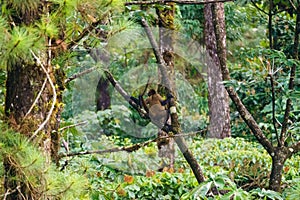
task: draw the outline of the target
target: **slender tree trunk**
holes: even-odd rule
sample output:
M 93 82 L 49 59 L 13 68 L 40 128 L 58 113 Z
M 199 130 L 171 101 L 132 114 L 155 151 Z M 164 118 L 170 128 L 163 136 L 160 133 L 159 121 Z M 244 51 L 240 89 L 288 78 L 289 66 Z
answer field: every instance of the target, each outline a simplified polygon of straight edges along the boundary
M 180 136 L 175 138 L 175 140 L 181 152 L 190 166 L 198 182 L 198 183 L 202 183 L 205 179 L 201 168 L 191 151 L 189 150 L 184 138 Z M 167 71 L 165 68 L 165 63 L 160 52 L 157 44 L 146 20 L 142 18 L 142 24 L 144 27 L 154 52 L 154 54 L 156 58 L 158 66 L 159 67 L 162 74 L 163 81 L 164 79 L 167 84 L 167 86 L 170 85 L 170 81 L 168 81 L 168 76 Z M 171 118 L 172 131 L 176 136 L 176 134 L 180 134 L 180 124 L 178 120 L 178 117 L 176 109 L 176 103 L 174 98 L 171 98 L 170 106 Z M 170 91 L 170 93 L 174 93 L 174 91 Z M 126 95 L 125 98 L 126 100 Z
M 111 104 L 111 100 L 109 90 L 109 82 L 105 77 L 101 76 L 99 79 L 97 86 L 96 93 L 95 92 L 96 104 L 96 109 L 97 111 L 104 110 L 110 108 Z
M 228 95 L 222 82 L 221 64 L 226 66 L 226 36 L 225 27 L 224 12 L 224 8 L 222 3 L 217 3 L 214 10 L 213 4 L 205 4 L 204 8 L 205 26 L 205 41 L 207 52 L 210 58 L 210 62 L 208 62 L 208 80 L 209 102 L 210 120 L 208 137 L 221 138 L 230 137 L 231 133 L 230 126 L 230 118 L 229 101 Z M 216 29 L 218 29 L 218 34 L 216 34 Z
M 174 56 L 173 52 L 174 52 L 173 44 L 174 42 L 174 25 L 175 5 L 174 3 L 166 4 L 164 8 L 157 8 L 158 19 L 159 29 L 159 49 L 164 60 L 169 77 L 170 84 L 169 86 L 173 88 L 166 88 L 166 83 L 164 83 L 162 78 L 162 87 L 158 88 L 158 93 L 166 95 L 169 91 L 173 91 L 175 84 Z M 158 143 L 159 155 L 162 157 L 166 157 L 170 159 L 169 167 L 172 168 L 174 167 L 175 155 L 174 139 L 171 138 L 164 143 Z M 163 135 L 166 133 L 159 133 L 159 135 Z

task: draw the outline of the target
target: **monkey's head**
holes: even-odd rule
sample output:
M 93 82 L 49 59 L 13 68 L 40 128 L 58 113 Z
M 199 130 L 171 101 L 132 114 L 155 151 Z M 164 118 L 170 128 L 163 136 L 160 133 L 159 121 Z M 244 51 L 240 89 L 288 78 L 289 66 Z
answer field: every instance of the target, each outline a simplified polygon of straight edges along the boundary
M 148 96 L 151 96 L 157 93 L 156 92 L 154 89 L 150 89 L 148 93 Z

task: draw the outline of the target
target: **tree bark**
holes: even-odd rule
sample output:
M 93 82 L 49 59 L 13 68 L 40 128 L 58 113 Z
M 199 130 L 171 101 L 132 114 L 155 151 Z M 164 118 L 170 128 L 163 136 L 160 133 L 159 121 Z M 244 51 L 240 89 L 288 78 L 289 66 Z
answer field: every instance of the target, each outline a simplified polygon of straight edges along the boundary
M 269 189 L 274 191 L 278 191 L 278 193 L 281 189 L 281 185 L 283 169 L 284 164 L 286 160 L 292 156 L 293 152 L 291 152 L 289 148 L 285 147 L 275 147 L 274 154 L 270 156 L 272 156 L 272 168 L 269 183 Z
M 221 138 L 230 137 L 231 133 L 230 126 L 230 112 L 229 108 L 228 95 L 222 82 L 221 65 L 226 66 L 226 37 L 224 15 L 224 7 L 219 3 L 214 8 L 213 4 L 205 4 L 204 8 L 205 26 L 205 43 L 207 52 L 210 58 L 208 64 L 208 77 L 209 109 L 209 114 L 210 120 L 208 136 L 214 138 Z M 215 16 L 212 16 L 214 12 Z
M 50 102 L 52 101 L 53 93 L 52 89 L 43 70 L 37 64 L 27 63 L 24 61 L 19 61 L 8 67 L 6 87 L 5 112 L 11 126 L 17 131 L 30 138 L 33 134 L 46 119 L 51 106 Z M 60 107 L 61 97 L 59 94 L 55 105 L 56 105 L 48 123 L 40 131 L 44 133 L 36 136 L 37 141 L 39 141 L 39 145 L 48 161 L 49 164 L 52 160 L 58 164 L 59 136 L 57 131 L 59 127 L 60 115 L 61 108 Z M 17 185 L 25 185 L 22 183 L 18 183 L 17 180 L 13 180 L 15 176 L 14 173 L 15 172 L 13 164 L 5 161 L 5 186 L 10 187 L 5 189 L 13 190 L 19 186 Z M 11 199 L 15 200 L 22 199 L 17 189 L 16 191 L 7 196 L 7 199 Z M 22 187 L 20 191 L 29 197 L 37 195 L 29 192 L 34 190 L 27 190 Z M 55 78 L 51 66 L 49 66 L 48 70 L 53 82 L 55 82 Z M 36 95 L 40 93 L 39 97 Z
M 38 57 L 31 52 L 35 59 L 34 61 L 30 58 L 17 58 L 12 57 L 7 64 L 6 96 L 5 99 L 5 113 L 12 128 L 29 138 L 29 140 L 36 142 L 42 150 L 46 158 L 48 165 L 52 160 L 58 164 L 59 136 L 58 131 L 60 119 L 61 105 L 62 100 L 60 91 L 64 88 L 63 79 L 64 74 L 59 69 L 55 71 L 50 62 L 54 53 L 50 50 L 39 53 L 43 57 Z M 5 173 L 4 183 L 5 189 L 8 194 L 5 198 L 9 200 L 38 199 L 41 193 L 34 188 L 30 183 L 17 178 L 25 175 L 23 174 L 16 175 L 19 171 L 15 169 L 14 160 L 10 158 L 4 157 L 4 163 Z M 12 14 L 11 19 L 13 20 L 12 24 L 16 26 L 33 24 L 42 14 L 48 12 L 48 6 L 42 2 L 36 2 L 36 7 L 28 7 L 26 13 L 23 9 L 22 11 L 16 9 Z M 45 46 L 51 45 L 51 40 L 45 37 Z M 15 10 L 15 7 L 10 8 Z M 55 81 L 59 79 L 62 81 Z
M 175 82 L 174 59 L 174 49 L 173 45 L 174 41 L 174 34 L 175 24 L 174 26 L 175 4 L 173 3 L 167 3 L 163 8 L 161 7 L 157 8 L 158 21 L 159 29 L 159 49 L 165 64 L 166 69 L 168 74 L 168 79 L 170 83 L 167 87 L 167 84 L 162 77 L 161 80 L 162 86 L 157 89 L 160 94 L 167 95 L 171 91 L 173 91 L 175 87 Z M 174 168 L 175 156 L 174 138 L 170 138 L 163 143 L 158 143 L 159 155 L 163 157 L 169 158 L 169 167 Z M 159 74 L 161 74 L 159 67 Z M 165 133 L 161 134 L 164 135 Z
M 199 164 L 195 158 L 190 150 L 189 150 L 184 138 L 180 136 L 179 138 L 175 140 L 181 152 L 190 166 L 199 184 L 203 182 L 205 179 L 201 168 Z M 154 52 L 157 61 L 158 67 L 159 67 L 162 74 L 162 78 L 165 79 L 166 85 L 170 85 L 170 82 L 168 78 L 167 71 L 165 68 L 165 63 L 163 59 L 153 35 L 147 22 L 143 17 L 141 23 L 144 27 Z M 171 131 L 175 134 L 180 134 L 180 124 L 178 120 L 178 117 L 176 109 L 176 103 L 174 98 L 171 98 L 170 107 L 174 108 L 171 114 L 171 123 L 172 129 Z M 174 90 L 169 92 L 174 93 Z M 125 98 L 126 100 L 126 96 L 121 95 Z

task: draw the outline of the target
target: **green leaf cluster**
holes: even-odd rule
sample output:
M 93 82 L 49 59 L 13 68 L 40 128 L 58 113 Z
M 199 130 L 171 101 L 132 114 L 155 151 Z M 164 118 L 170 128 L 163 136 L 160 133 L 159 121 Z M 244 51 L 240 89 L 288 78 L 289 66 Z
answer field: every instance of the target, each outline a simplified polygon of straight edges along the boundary
M 0 168 L 1 177 L 5 177 L 24 185 L 27 189 L 27 191 L 38 191 L 36 194 L 40 196 L 33 198 L 48 198 L 53 197 L 61 199 L 83 199 L 86 195 L 87 179 L 86 179 L 71 171 L 60 172 L 54 165 L 47 162 L 46 158 L 36 146 L 32 145 L 30 141 L 18 133 L 9 129 L 4 125 L 1 124 L 0 145 L 0 162 L 5 164 L 6 170 L 2 164 Z M 10 174 L 11 170 L 15 173 Z

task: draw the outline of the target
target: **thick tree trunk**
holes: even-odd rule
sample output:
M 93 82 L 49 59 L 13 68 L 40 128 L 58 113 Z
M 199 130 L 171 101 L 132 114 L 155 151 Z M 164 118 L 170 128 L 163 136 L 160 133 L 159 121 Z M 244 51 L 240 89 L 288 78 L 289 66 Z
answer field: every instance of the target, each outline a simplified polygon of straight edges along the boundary
M 226 34 L 225 30 L 224 11 L 224 7 L 220 5 L 216 5 L 216 12 L 213 12 L 213 4 L 205 4 L 204 8 L 205 26 L 205 43 L 207 52 L 210 58 L 208 64 L 208 80 L 209 102 L 209 114 L 210 120 L 208 137 L 221 138 L 230 137 L 231 133 L 230 126 L 230 119 L 229 100 L 228 95 L 222 82 L 221 65 L 226 65 Z M 219 28 L 219 31 L 222 31 L 217 36 L 216 32 L 215 27 Z M 213 21 L 215 17 L 216 19 L 215 24 Z M 213 13 L 217 14 L 213 18 Z
M 53 101 L 53 91 L 45 74 L 41 67 L 34 64 L 30 64 L 23 62 L 17 62 L 13 65 L 8 67 L 6 87 L 5 112 L 8 118 L 10 125 L 17 131 L 31 139 L 32 135 L 46 119 Z M 49 120 L 37 135 L 34 139 L 39 142 L 39 146 L 50 163 L 52 157 L 52 160 L 58 163 L 59 137 L 57 130 L 59 126 L 60 114 L 60 109 L 58 105 L 61 100 L 60 94 L 58 94 L 56 105 Z M 28 191 L 35 191 L 26 189 L 24 184 L 15 179 L 15 175 L 16 171 L 13 164 L 4 159 L 5 172 L 5 182 L 6 190 L 15 191 L 6 197 L 6 199 L 16 200 L 23 199 L 20 195 L 20 191 L 26 198 L 30 199 L 36 195 Z M 51 78 L 55 82 L 54 73 L 53 75 L 52 70 L 49 66 L 48 71 Z M 23 186 L 19 190 L 15 190 L 19 185 Z M 40 94 L 39 98 L 36 97 Z

